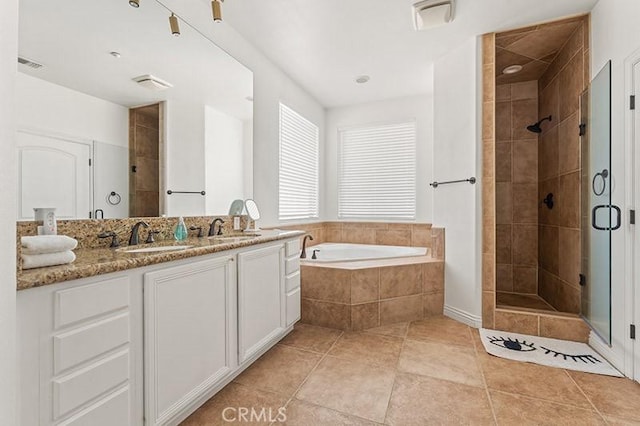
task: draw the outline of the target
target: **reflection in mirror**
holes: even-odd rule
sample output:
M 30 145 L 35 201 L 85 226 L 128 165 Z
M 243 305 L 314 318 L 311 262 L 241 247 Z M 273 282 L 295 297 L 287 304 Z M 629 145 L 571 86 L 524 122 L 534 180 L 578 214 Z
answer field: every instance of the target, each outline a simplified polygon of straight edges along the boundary
M 229 210 L 229 216 L 238 216 L 242 214 L 244 209 L 244 201 L 241 199 L 237 199 L 232 202 L 232 203 Z
M 96 210 L 106 218 L 133 216 L 184 215 L 214 215 L 224 213 L 232 200 L 252 196 L 252 153 L 253 77 L 250 71 L 185 22 L 180 20 L 180 37 L 173 36 L 167 24 L 171 12 L 153 0 L 136 10 L 125 1 L 97 0 L 88 2 L 20 0 L 19 49 L 20 62 L 16 89 L 18 128 L 18 220 L 32 220 L 34 206 L 55 206 L 62 219 L 95 217 Z M 143 83 L 133 81 L 142 75 L 147 77 Z
M 254 200 L 250 199 L 246 199 L 244 204 L 246 208 L 247 214 L 250 220 L 247 221 L 247 227 L 244 232 L 254 232 L 260 230 L 257 226 L 256 221 L 260 219 L 260 213 L 257 205 Z M 253 228 L 251 226 L 253 222 Z

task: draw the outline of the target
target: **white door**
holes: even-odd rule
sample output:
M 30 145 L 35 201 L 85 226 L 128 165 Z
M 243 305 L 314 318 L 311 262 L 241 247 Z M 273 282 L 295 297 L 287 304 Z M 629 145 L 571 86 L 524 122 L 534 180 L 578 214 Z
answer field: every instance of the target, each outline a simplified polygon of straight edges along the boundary
M 144 317 L 145 413 L 146 425 L 156 425 L 173 424 L 183 418 L 196 401 L 211 394 L 237 365 L 237 343 L 236 326 L 237 304 L 235 288 L 235 265 L 233 257 L 224 255 L 212 259 L 164 269 L 144 274 Z
M 283 244 L 249 251 L 238 254 L 238 343 L 239 363 L 241 364 L 269 345 L 271 341 L 281 335 L 285 327 L 286 320 L 283 316 L 284 309 L 284 249 Z
M 89 218 L 89 213 L 92 209 L 91 192 L 92 186 L 90 168 L 91 148 L 89 144 L 51 136 L 37 134 L 24 131 L 17 131 L 18 160 L 18 207 L 17 216 L 18 220 L 33 220 L 34 216 L 33 207 L 56 207 L 56 217 L 63 219 L 76 219 Z

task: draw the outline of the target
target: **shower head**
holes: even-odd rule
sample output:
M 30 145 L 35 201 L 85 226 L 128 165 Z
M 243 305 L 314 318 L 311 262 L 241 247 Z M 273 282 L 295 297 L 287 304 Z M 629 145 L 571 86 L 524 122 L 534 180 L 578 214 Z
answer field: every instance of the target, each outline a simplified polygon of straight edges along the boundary
M 534 133 L 542 133 L 541 125 L 545 120 L 552 121 L 552 117 L 551 115 L 547 117 L 546 117 L 531 125 L 527 126 L 527 130 Z

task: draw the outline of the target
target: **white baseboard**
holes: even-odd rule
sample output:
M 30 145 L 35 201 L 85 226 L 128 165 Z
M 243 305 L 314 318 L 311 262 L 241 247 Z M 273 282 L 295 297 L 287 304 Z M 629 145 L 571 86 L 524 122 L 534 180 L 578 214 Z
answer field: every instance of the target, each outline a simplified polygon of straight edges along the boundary
M 608 361 L 617 369 L 622 372 L 624 372 L 624 359 L 620 356 L 598 336 L 595 332 L 591 331 L 590 334 L 588 343 L 590 347 L 591 347 Z
M 445 304 L 444 309 L 444 315 L 448 317 L 468 325 L 474 328 L 482 328 L 482 320 L 481 316 L 471 314 L 467 312 L 451 306 Z

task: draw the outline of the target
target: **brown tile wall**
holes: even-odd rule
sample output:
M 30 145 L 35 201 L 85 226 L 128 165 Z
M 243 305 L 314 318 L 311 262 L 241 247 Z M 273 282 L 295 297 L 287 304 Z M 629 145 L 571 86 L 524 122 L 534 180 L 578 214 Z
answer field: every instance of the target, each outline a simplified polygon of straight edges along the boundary
M 498 85 L 496 89 L 496 103 L 495 124 L 496 128 L 495 157 L 496 263 L 496 290 L 501 292 L 537 294 L 538 196 L 538 140 L 537 135 L 526 130 L 526 126 L 536 122 L 538 118 L 538 81 L 529 81 L 517 83 Z
M 587 20 L 583 20 L 539 81 L 540 100 L 539 105 L 540 118 L 552 115 L 553 121 L 544 123 L 538 149 L 539 163 L 539 190 L 538 197 L 541 201 L 549 192 L 554 194 L 554 208 L 549 210 L 543 203 L 539 207 L 539 224 L 538 228 L 539 256 L 538 294 L 559 311 L 574 313 L 580 312 L 580 290 L 579 281 L 581 248 L 580 213 L 580 182 L 581 178 L 579 125 L 580 121 L 579 95 L 587 88 L 589 78 L 585 76 L 588 60 Z
M 160 155 L 159 151 L 160 139 L 159 116 L 159 104 L 129 110 L 129 163 L 136 166 L 136 173 L 130 173 L 129 186 L 129 212 L 131 217 L 148 217 L 159 216 L 160 170 Z
M 536 335 L 587 342 L 589 333 L 588 327 L 578 316 L 569 314 L 527 312 L 515 310 L 497 309 L 495 296 L 496 282 L 496 213 L 495 196 L 496 180 L 495 159 L 496 155 L 495 122 L 495 101 L 506 97 L 506 87 L 495 87 L 495 34 L 486 34 L 482 37 L 483 79 L 482 139 L 483 165 L 482 182 L 483 190 L 482 199 L 483 205 L 482 258 L 482 315 L 483 327 L 490 328 L 498 327 L 507 331 L 526 328 Z M 585 23 L 581 28 L 583 36 L 583 63 L 588 65 L 589 55 L 588 44 L 588 17 L 585 17 Z M 583 66 L 583 82 L 589 81 L 589 66 Z M 512 315 L 530 316 L 522 320 Z M 488 73 L 493 78 L 486 78 Z M 504 313 L 512 314 L 504 317 Z
M 444 261 L 434 261 L 427 263 L 352 270 L 302 265 L 301 270 L 302 322 L 315 325 L 345 330 L 361 330 L 385 325 L 422 319 L 430 316 L 441 315 L 444 307 Z

